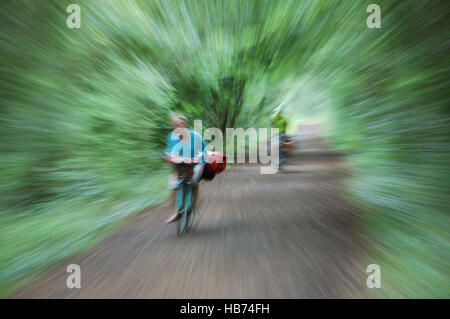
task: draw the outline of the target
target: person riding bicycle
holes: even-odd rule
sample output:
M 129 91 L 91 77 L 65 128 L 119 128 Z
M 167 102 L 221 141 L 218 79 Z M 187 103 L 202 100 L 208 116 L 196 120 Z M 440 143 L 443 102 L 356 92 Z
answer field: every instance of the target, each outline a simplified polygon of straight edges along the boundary
M 174 130 L 168 134 L 166 143 L 167 145 L 166 152 L 166 156 L 173 157 L 183 158 L 187 160 L 191 160 L 198 159 L 198 163 L 195 164 L 193 169 L 194 193 L 194 201 L 197 201 L 199 189 L 198 182 L 207 161 L 207 151 L 205 143 L 200 134 L 187 127 L 187 120 L 184 116 L 177 114 L 173 114 L 171 117 Z M 175 206 L 175 202 L 176 190 L 180 182 L 178 178 L 179 172 L 176 172 L 169 177 L 169 187 L 172 191 L 172 202 L 174 209 L 174 213 L 168 218 L 167 223 L 171 223 L 178 218 L 180 212 L 176 211 Z
M 287 119 L 283 116 L 282 111 L 282 107 L 284 106 L 284 102 L 274 110 L 271 118 L 272 122 L 272 125 L 279 130 L 279 134 L 280 154 L 279 152 L 280 159 L 279 164 L 281 169 L 281 165 L 284 164 L 287 153 L 285 148 L 282 144 L 288 140 L 288 136 L 286 135 L 286 131 L 288 124 Z

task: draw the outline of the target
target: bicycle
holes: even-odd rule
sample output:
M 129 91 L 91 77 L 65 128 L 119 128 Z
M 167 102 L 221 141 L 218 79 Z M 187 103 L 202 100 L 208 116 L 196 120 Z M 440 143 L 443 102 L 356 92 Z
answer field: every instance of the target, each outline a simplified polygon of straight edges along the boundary
M 200 178 L 202 172 L 194 172 L 194 166 L 201 160 L 198 158 L 192 159 L 170 156 L 166 156 L 167 161 L 175 165 L 178 177 L 178 184 L 176 188 L 175 207 L 176 211 L 179 213 L 178 230 L 179 237 L 192 228 L 195 214 L 195 198 L 197 195 L 194 190 L 194 186 Z
M 289 154 L 292 150 L 294 142 L 292 138 L 285 133 L 282 133 L 278 135 L 277 140 L 279 152 L 279 168 L 277 168 L 281 171 L 284 170 L 283 167 L 287 162 L 287 158 Z

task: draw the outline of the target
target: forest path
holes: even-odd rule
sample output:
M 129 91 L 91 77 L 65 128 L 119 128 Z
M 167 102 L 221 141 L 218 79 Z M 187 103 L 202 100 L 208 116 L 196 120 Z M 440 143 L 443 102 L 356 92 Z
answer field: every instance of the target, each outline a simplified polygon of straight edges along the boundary
M 53 268 L 32 284 L 15 294 L 12 298 L 362 298 L 367 293 L 365 267 L 360 260 L 364 250 L 360 243 L 361 228 L 357 211 L 345 201 L 342 191 L 342 180 L 350 175 L 339 153 L 327 150 L 318 136 L 318 125 L 304 123 L 299 126 L 294 148 L 285 172 L 271 175 L 260 175 L 258 165 L 247 164 L 230 167 L 211 182 L 201 182 L 201 199 L 195 228 L 180 239 L 176 233 L 176 222 L 165 226 L 165 221 L 170 214 L 170 207 L 165 205 L 145 210 L 111 233 L 92 249 L 80 255 L 66 260 Z M 66 267 L 70 264 L 78 264 L 81 268 L 81 289 L 69 289 L 66 285 L 67 274 Z

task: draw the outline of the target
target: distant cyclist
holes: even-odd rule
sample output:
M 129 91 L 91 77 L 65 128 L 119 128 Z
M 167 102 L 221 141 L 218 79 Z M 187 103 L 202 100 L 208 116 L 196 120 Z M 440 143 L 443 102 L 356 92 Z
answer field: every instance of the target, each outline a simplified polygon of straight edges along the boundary
M 174 130 L 168 134 L 166 143 L 167 145 L 166 154 L 167 156 L 180 157 L 188 159 L 194 159 L 198 158 L 200 159 L 199 163 L 194 165 L 193 179 L 199 180 L 204 168 L 205 164 L 207 161 L 207 152 L 205 142 L 201 136 L 193 130 L 188 128 L 187 119 L 183 116 L 178 114 L 174 114 L 171 116 L 172 124 Z M 175 210 L 175 201 L 176 191 L 175 191 L 179 184 L 178 176 L 178 172 L 176 172 L 169 177 L 169 187 L 172 191 L 172 203 L 174 208 L 174 212 L 166 222 L 170 223 L 177 219 L 179 212 Z M 197 201 L 199 189 L 198 183 L 194 183 L 194 200 Z
M 284 105 L 284 103 L 283 103 L 275 109 L 274 110 L 271 118 L 272 120 L 272 126 L 279 129 L 279 157 L 280 157 L 279 164 L 279 169 L 282 169 L 281 165 L 285 163 L 287 154 L 287 150 L 283 144 L 289 140 L 289 138 L 286 134 L 288 123 L 286 119 L 283 115 L 282 113 L 282 109 Z

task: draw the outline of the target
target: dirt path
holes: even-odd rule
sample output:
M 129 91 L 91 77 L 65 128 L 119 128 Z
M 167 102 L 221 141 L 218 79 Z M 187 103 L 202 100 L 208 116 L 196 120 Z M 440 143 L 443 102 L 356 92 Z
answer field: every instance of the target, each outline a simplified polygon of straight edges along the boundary
M 176 234 L 176 224 L 167 225 L 163 224 L 170 212 L 169 207 L 158 207 L 141 213 L 111 234 L 90 251 L 62 263 L 33 284 L 16 294 L 14 298 L 347 298 L 362 297 L 368 291 L 365 287 L 365 265 L 361 264 L 360 228 L 356 211 L 346 203 L 341 192 L 342 179 L 349 174 L 338 154 L 326 150 L 317 136 L 317 127 L 313 125 L 302 125 L 296 137 L 296 146 L 285 172 L 273 175 L 261 175 L 257 165 L 239 165 L 228 169 L 209 183 L 203 182 L 201 188 L 201 205 L 198 210 L 201 218 L 193 231 L 180 239 Z M 67 289 L 65 267 L 72 262 L 81 266 L 81 289 Z

